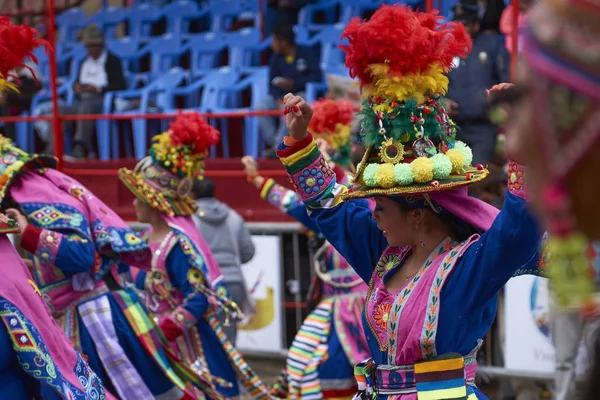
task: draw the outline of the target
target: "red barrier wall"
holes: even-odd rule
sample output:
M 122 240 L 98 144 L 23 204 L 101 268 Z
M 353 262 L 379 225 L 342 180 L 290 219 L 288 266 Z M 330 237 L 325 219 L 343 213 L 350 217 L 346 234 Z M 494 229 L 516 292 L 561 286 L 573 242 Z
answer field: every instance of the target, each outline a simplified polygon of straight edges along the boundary
M 260 199 L 258 190 L 246 182 L 246 178 L 239 159 L 208 159 L 206 166 L 206 174 L 216 185 L 216 197 L 225 202 L 249 222 L 291 222 L 294 221 L 278 210 Z M 126 220 L 135 221 L 135 214 L 132 204 L 134 197 L 131 193 L 121 182 L 116 175 L 118 169 L 122 167 L 133 169 L 135 165 L 135 160 L 117 160 L 106 162 L 94 162 L 90 161 L 66 163 L 64 172 L 78 180 Z M 261 174 L 266 177 L 271 177 L 285 186 L 290 187 L 284 170 L 279 160 L 260 160 Z

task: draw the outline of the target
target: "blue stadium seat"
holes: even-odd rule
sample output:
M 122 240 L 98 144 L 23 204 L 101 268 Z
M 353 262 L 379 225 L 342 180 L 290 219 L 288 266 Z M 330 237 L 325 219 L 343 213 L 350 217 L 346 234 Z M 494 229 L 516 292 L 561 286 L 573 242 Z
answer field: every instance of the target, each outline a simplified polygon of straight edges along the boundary
M 134 6 L 129 13 L 128 26 L 128 36 L 141 42 L 145 42 L 151 37 L 152 31 L 152 25 L 164 16 L 162 10 L 154 3 L 149 2 L 147 3 L 142 3 Z
M 140 89 L 105 93 L 103 114 L 122 114 L 137 115 L 173 109 L 171 92 L 184 81 L 184 71 L 180 68 L 174 68 L 169 71 L 160 75 L 145 87 Z M 134 145 L 134 154 L 137 159 L 143 158 L 148 150 L 147 137 L 148 121 L 144 119 L 134 119 L 131 124 L 133 129 Z M 110 128 L 98 134 L 99 148 L 106 148 L 111 141 L 113 158 L 118 158 L 119 152 L 118 124 L 114 121 L 110 121 Z M 127 157 L 131 157 L 131 137 L 126 134 L 125 139 Z M 102 154 L 100 159 L 106 159 L 106 154 Z M 160 122 L 156 125 L 161 126 Z M 116 105 L 117 109 L 113 110 Z
M 219 62 L 221 53 L 226 49 L 228 44 L 223 35 L 217 33 L 209 32 L 204 34 L 193 35 L 185 46 L 185 51 L 190 51 L 190 73 L 192 78 L 196 78 L 204 74 L 205 72 L 221 66 Z
M 78 7 L 74 7 L 62 13 L 56 17 L 56 23 L 59 28 L 59 37 L 60 41 L 70 44 L 77 43 L 78 39 L 78 31 L 88 25 L 88 17 L 85 11 Z
M 271 37 L 263 41 L 261 39 L 262 34 L 259 29 L 252 27 L 248 27 L 236 31 L 224 33 L 224 38 L 229 48 L 229 66 L 236 68 L 241 68 L 261 66 L 261 54 L 269 48 L 271 43 Z
M 162 11 L 167 23 L 166 32 L 173 35 L 182 36 L 188 35 L 190 32 L 190 20 L 199 18 L 208 12 L 207 10 L 201 11 L 197 3 L 190 0 L 180 0 L 169 3 Z
M 95 13 L 89 20 L 90 24 L 96 24 L 104 33 L 106 40 L 111 40 L 117 38 L 117 27 L 127 21 L 129 16 L 129 10 L 114 6 L 112 6 L 105 9 L 102 9 Z

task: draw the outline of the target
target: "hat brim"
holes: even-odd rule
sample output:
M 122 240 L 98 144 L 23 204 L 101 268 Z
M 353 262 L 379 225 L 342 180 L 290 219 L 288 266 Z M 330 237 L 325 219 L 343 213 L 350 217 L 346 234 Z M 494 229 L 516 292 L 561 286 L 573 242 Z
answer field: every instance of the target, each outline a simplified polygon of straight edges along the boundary
M 118 170 L 118 177 L 131 192 L 139 199 L 153 208 L 164 214 L 172 216 L 189 216 L 195 214 L 197 210 L 197 205 L 189 196 L 179 197 L 167 197 L 159 190 L 149 184 L 140 173 L 136 173 L 126 168 L 122 168 Z
M 369 161 L 374 148 L 370 145 L 366 150 L 353 183 L 347 192 L 342 195 L 344 200 L 385 196 L 411 195 L 433 193 L 455 189 L 481 181 L 490 173 L 486 168 L 478 168 L 471 166 L 467 167 L 463 174 L 452 174 L 443 179 L 437 179 L 433 181 L 418 183 L 414 182 L 409 185 L 397 185 L 387 188 L 366 186 L 363 178 L 363 174 L 367 165 L 371 163 Z
M 480 170 L 473 168 L 466 171 L 465 175 L 451 175 L 445 180 L 440 180 L 439 185 L 433 186 L 431 183 L 415 184 L 404 186 L 397 186 L 390 188 L 375 188 L 367 187 L 357 184 L 350 187 L 348 191 L 342 196 L 345 200 L 383 196 L 411 195 L 433 193 L 460 188 L 482 180 L 490 173 L 487 169 Z M 469 181 L 465 178 L 467 173 L 473 174 Z

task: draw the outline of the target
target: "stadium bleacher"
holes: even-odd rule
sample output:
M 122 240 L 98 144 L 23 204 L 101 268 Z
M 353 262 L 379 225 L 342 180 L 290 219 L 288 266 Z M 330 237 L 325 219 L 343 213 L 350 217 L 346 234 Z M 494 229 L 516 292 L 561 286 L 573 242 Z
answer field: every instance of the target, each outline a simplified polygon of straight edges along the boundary
M 170 2 L 137 2 L 131 8 L 107 7 L 88 17 L 84 11 L 78 8 L 69 9 L 56 18 L 59 35 L 56 51 L 60 86 L 58 91 L 61 104 L 72 104 L 75 99 L 72 87 L 81 63 L 86 57 L 85 47 L 78 42 L 78 33 L 88 25 L 95 24 L 104 31 L 107 48 L 121 59 L 128 84 L 128 90 L 106 93 L 103 113 L 132 114 L 143 114 L 155 112 L 172 112 L 176 109 L 216 112 L 253 109 L 268 92 L 268 52 L 270 48 L 270 37 L 262 38 L 260 0 L 215 0 L 204 2 L 178 0 Z M 366 17 L 383 3 L 406 3 L 414 7 L 424 6 L 421 0 L 387 1 L 381 0 L 326 0 L 311 3 L 300 11 L 296 31 L 296 41 L 298 45 L 312 46 L 320 52 L 323 81 L 308 84 L 306 97 L 313 100 L 323 95 L 327 88 L 325 77 L 327 73 L 347 75 L 342 52 L 338 47 L 341 43 L 340 35 L 345 25 L 354 17 Z M 148 135 L 165 128 L 168 121 L 148 121 L 144 119 L 135 119 L 130 122 L 98 120 L 96 126 L 100 160 L 120 158 L 122 141 L 126 156 L 140 158 L 147 153 Z M 242 124 L 244 153 L 257 157 L 262 149 L 256 117 L 244 117 Z M 17 123 L 17 145 L 32 152 L 35 141 L 31 123 Z M 217 124 L 223 135 L 220 152 L 225 157 L 229 157 L 229 121 L 223 119 L 211 122 Z M 49 82 L 45 79 L 43 88 L 32 101 L 32 111 L 40 104 L 50 100 Z M 38 50 L 40 76 L 49 76 L 48 57 Z M 448 6 L 445 1 L 444 9 L 449 10 Z

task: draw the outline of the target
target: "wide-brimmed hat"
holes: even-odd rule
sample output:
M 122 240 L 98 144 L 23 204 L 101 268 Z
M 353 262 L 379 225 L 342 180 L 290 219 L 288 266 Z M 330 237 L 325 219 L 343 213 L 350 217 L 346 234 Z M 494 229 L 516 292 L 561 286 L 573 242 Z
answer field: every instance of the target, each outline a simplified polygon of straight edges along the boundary
M 105 41 L 104 33 L 102 31 L 98 26 L 92 24 L 85 29 L 83 33 L 82 42 L 85 46 L 97 46 L 104 45 Z
M 348 39 L 349 44 L 343 47 L 346 53 L 346 63 L 352 77 L 358 77 L 364 99 L 360 112 L 361 138 L 367 147 L 365 154 L 357 169 L 357 175 L 345 198 L 408 195 L 454 189 L 483 179 L 489 172 L 482 166 L 471 167 L 473 154 L 466 144 L 456 140 L 458 128 L 446 112 L 444 96 L 448 87 L 447 74 L 455 57 L 466 57 L 471 48 L 471 41 L 463 25 L 453 22 L 442 24 L 436 13 L 413 12 L 409 7 L 384 5 L 376 11 L 369 21 L 363 22 L 357 19 L 351 21 L 342 36 Z
M 320 99 L 312 103 L 313 115 L 307 130 L 316 138 L 321 138 L 327 141 L 331 147 L 331 157 L 334 162 L 342 167 L 346 167 L 350 164 L 352 151 L 350 138 L 351 140 L 352 123 L 354 119 L 354 105 L 350 102 L 346 100 Z
M 121 180 L 132 192 L 138 198 L 162 213 L 171 216 L 186 216 L 194 214 L 198 207 L 190 195 L 195 179 L 202 179 L 204 172 L 204 162 L 210 148 L 219 142 L 220 133 L 196 112 L 186 113 L 180 112 L 174 122 L 170 124 L 169 130 L 153 138 L 154 143 L 149 151 L 149 155 L 138 163 L 133 171 L 122 167 L 117 173 Z

